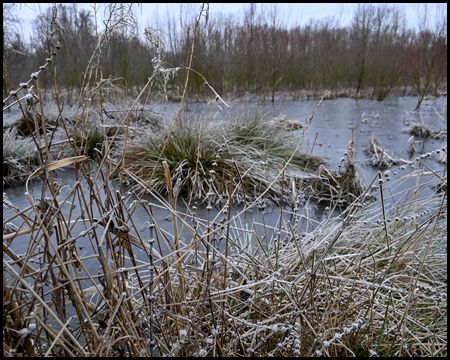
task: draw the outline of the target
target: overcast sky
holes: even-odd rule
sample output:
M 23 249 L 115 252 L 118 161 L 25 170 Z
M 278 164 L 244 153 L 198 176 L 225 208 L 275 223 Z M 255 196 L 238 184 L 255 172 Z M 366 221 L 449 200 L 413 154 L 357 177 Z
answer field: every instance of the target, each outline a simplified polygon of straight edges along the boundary
M 333 17 L 341 19 L 341 24 L 347 26 L 358 4 L 352 3 L 281 3 L 279 6 L 282 20 L 288 25 L 301 24 L 305 24 L 311 19 L 322 19 L 328 17 Z M 163 20 L 167 13 L 178 15 L 180 10 L 180 3 L 147 3 L 142 5 L 142 11 L 136 6 L 136 13 L 138 17 L 141 34 L 145 27 L 154 27 L 156 19 Z M 19 3 L 16 7 L 21 26 L 22 33 L 28 41 L 27 35 L 30 31 L 30 24 L 37 14 L 44 12 L 52 4 L 48 3 Z M 210 3 L 210 17 L 217 13 L 231 13 L 236 15 L 237 17 L 242 18 L 245 9 L 248 9 L 250 3 Z M 417 13 L 418 5 L 424 4 L 412 3 L 389 3 L 405 10 L 406 18 L 408 27 L 417 27 Z M 92 10 L 93 3 L 79 3 L 77 7 Z M 430 3 L 429 8 L 432 16 L 437 7 L 437 3 Z M 265 4 L 257 3 L 257 13 L 261 12 L 262 7 L 270 6 L 270 4 Z M 199 2 L 192 4 L 192 11 L 197 12 L 199 8 Z M 100 8 L 100 16 L 103 14 L 104 4 L 97 4 Z M 447 10 L 447 4 L 441 4 Z

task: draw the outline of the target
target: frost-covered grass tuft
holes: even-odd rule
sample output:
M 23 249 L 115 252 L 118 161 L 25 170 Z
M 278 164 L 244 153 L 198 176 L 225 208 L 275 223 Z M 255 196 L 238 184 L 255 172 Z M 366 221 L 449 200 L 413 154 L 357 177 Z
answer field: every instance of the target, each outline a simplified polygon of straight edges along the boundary
M 10 186 L 15 185 L 21 182 L 34 170 L 35 170 L 38 164 L 38 154 L 34 142 L 29 138 L 25 138 L 19 135 L 17 128 L 8 128 L 3 134 L 3 183 Z
M 155 190 L 163 192 L 167 187 L 167 177 L 162 163 L 166 161 L 169 167 L 172 186 L 177 189 L 179 196 L 206 199 L 207 194 L 212 192 L 215 198 L 226 197 L 231 179 L 238 187 L 232 199 L 254 198 L 266 190 L 268 186 L 280 173 L 284 165 L 293 156 L 286 169 L 286 174 L 303 174 L 308 177 L 311 170 L 317 169 L 320 159 L 297 152 L 295 140 L 284 131 L 279 129 L 263 114 L 257 112 L 253 114 L 245 114 L 233 119 L 229 119 L 219 123 L 191 119 L 177 124 L 168 139 L 168 132 L 154 133 L 142 131 L 140 136 L 134 141 L 125 157 L 128 169 L 144 181 L 149 182 Z M 267 193 L 274 198 L 281 199 L 281 181 L 276 181 Z

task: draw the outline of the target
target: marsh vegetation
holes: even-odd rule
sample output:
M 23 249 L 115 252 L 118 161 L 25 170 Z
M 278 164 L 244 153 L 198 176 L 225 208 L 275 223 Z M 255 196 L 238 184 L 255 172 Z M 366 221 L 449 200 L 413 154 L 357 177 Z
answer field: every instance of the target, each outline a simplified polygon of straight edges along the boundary
M 321 99 L 298 131 L 293 132 L 286 118 L 281 123 L 264 113 L 244 112 L 226 121 L 211 118 L 198 119 L 181 116 L 192 72 L 194 45 L 202 39 L 200 30 L 208 21 L 208 6 L 202 5 L 191 32 L 187 33 L 191 45 L 187 64 L 182 69 L 167 68 L 160 40 L 153 29 L 146 30 L 148 45 L 154 52 L 154 69 L 136 99 L 123 98 L 127 106 L 119 109 L 106 106 L 117 101 L 118 92 L 110 78 L 103 79 L 101 62 L 110 38 L 136 23 L 130 6 L 111 6 L 106 31 L 98 35 L 94 52 L 86 68 L 75 68 L 84 74 L 73 117 L 68 118 L 60 97 L 55 59 L 66 50 L 52 34 L 48 39 L 50 55 L 3 100 L 4 113 L 14 100 L 19 106 L 26 133 L 17 124 L 4 130 L 4 186 L 23 181 L 28 204 L 18 207 L 14 198 L 3 195 L 3 351 L 5 356 L 447 356 L 447 199 L 446 144 L 436 144 L 434 151 L 415 153 L 398 168 L 384 169 L 365 181 L 356 160 L 355 136 L 350 136 L 339 164 L 325 164 L 303 146 L 311 122 L 320 110 Z M 177 114 L 166 123 L 145 107 L 157 84 L 166 84 L 178 71 L 184 71 L 185 82 Z M 57 110 L 43 97 L 42 72 L 54 78 L 52 98 Z M 319 220 L 310 210 L 318 200 L 327 204 L 327 210 Z M 171 229 L 166 231 L 157 213 L 161 208 L 169 214 Z M 60 181 L 57 172 L 70 167 L 74 177 Z M 268 223 L 268 202 L 278 219 L 274 225 Z M 56 30 L 59 14 L 55 6 L 49 26 Z M 135 216 L 138 209 L 146 214 L 146 225 Z M 379 151 L 375 138 L 369 150 Z M 180 211 L 179 200 L 185 203 L 185 211 Z M 220 105 L 228 105 L 218 94 Z M 217 96 L 212 84 L 207 86 Z

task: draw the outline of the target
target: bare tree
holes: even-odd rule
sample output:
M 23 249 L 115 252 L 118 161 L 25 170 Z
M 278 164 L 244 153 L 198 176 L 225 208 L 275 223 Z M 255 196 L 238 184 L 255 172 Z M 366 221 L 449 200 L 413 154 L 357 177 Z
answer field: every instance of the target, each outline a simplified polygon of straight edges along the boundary
M 402 64 L 405 62 L 404 56 L 406 49 L 404 42 L 398 41 L 402 30 L 404 31 L 404 18 L 402 12 L 394 6 L 381 5 L 376 10 L 374 29 L 374 34 L 370 51 L 370 58 L 371 62 L 370 67 L 369 81 L 373 88 L 372 96 L 378 100 L 382 100 L 388 96 L 392 89 L 400 83 L 402 75 L 404 72 Z
M 396 88 L 412 86 L 419 95 L 418 107 L 427 93 L 436 93 L 446 87 L 447 67 L 447 23 L 444 8 L 439 11 L 436 21 L 432 23 L 426 5 L 421 9 L 419 30 L 406 28 L 403 11 L 391 5 L 360 4 L 355 11 L 350 26 L 344 26 L 336 19 L 311 20 L 307 24 L 288 28 L 279 4 L 268 6 L 252 3 L 245 8 L 242 18 L 232 14 L 216 14 L 210 17 L 208 23 L 198 29 L 191 68 L 204 75 L 219 91 L 252 92 L 275 99 L 275 90 L 307 88 L 316 90 L 331 89 L 335 97 L 344 86 L 354 88 L 358 97 L 363 88 L 372 88 L 372 97 L 382 100 Z M 89 11 L 81 10 L 75 4 L 58 6 L 58 26 L 54 35 L 64 48 L 56 60 L 59 80 L 70 95 L 84 80 L 84 75 L 78 70 L 85 68 L 96 41 L 96 26 Z M 98 64 L 104 78 L 111 75 L 122 78 L 127 88 L 143 86 L 152 70 L 153 49 L 141 40 L 137 31 L 131 32 L 114 29 L 102 41 L 102 55 Z M 190 60 L 192 32 L 195 25 L 195 4 L 182 4 L 177 12 L 175 7 L 168 8 L 167 16 L 155 18 L 150 27 L 162 29 L 157 33 L 164 44 L 165 61 L 172 66 L 181 66 Z M 34 23 L 32 47 L 27 60 L 35 67 L 48 56 L 51 12 L 44 12 Z M 7 51 L 24 49 L 24 44 L 20 43 L 14 48 L 11 44 L 14 22 L 7 13 L 14 5 L 4 5 L 4 60 Z M 188 91 L 207 94 L 203 79 L 194 76 L 188 84 Z M 168 80 L 167 89 L 181 89 L 185 79 L 179 74 Z M 134 19 L 130 5 L 110 4 L 121 14 L 128 14 Z M 41 86 L 50 86 L 51 71 L 42 75 Z M 14 64 L 10 63 L 8 69 L 14 72 Z M 4 93 L 8 87 L 4 80 Z
M 8 71 L 14 79 L 20 78 L 13 75 L 22 70 L 25 62 L 28 57 L 26 53 L 25 46 L 19 33 L 17 25 L 19 22 L 16 13 L 16 3 L 5 3 L 3 6 L 3 61 L 4 65 L 8 67 Z M 5 98 L 8 94 L 9 82 L 3 69 L 3 93 Z
M 444 79 L 444 68 L 446 76 L 447 52 L 447 15 L 443 8 L 437 8 L 436 19 L 433 25 L 430 22 L 430 14 L 428 4 L 423 4 L 423 6 L 418 8 L 419 32 L 410 45 L 409 58 L 409 65 L 414 81 L 414 85 L 419 95 L 415 111 L 419 109 L 426 95 L 434 85 L 436 93 L 439 85 Z
M 352 26 L 353 49 L 355 58 L 355 67 L 357 71 L 356 76 L 357 81 L 356 88 L 356 95 L 357 97 L 365 81 L 366 71 L 370 42 L 374 25 L 374 20 L 376 12 L 375 6 L 368 4 L 359 4 L 355 13 Z

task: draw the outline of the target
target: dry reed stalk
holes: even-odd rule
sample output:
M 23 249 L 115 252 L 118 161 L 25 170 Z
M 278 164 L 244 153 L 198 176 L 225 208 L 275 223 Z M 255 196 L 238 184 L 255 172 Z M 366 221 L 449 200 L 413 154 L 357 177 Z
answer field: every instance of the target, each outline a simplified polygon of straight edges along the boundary
M 399 165 L 406 164 L 409 162 L 401 158 L 396 159 L 391 156 L 386 152 L 384 148 L 381 148 L 379 144 L 374 135 L 373 135 L 367 146 L 366 145 L 365 153 L 371 157 L 364 162 L 373 166 L 381 168 L 389 168 L 395 165 Z

